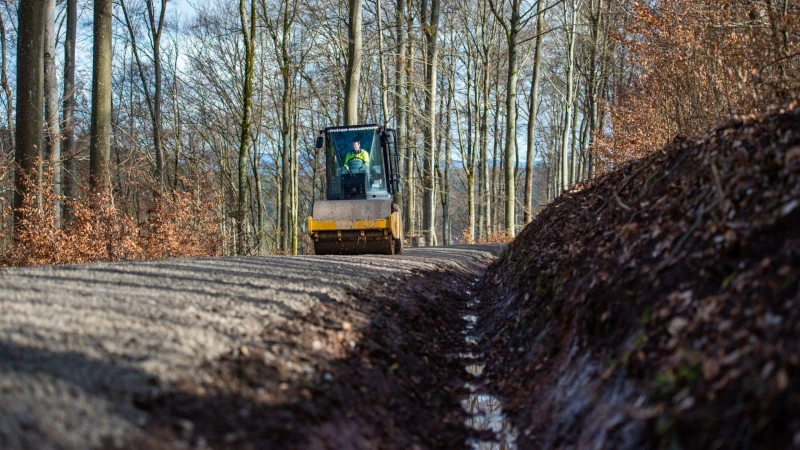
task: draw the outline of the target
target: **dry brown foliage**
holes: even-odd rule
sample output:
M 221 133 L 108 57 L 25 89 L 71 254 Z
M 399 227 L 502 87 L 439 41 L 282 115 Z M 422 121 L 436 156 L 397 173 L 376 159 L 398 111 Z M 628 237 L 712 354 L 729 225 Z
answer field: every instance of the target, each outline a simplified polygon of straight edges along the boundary
M 486 237 L 481 239 L 473 237 L 470 232 L 469 226 L 462 231 L 462 236 L 457 240 L 461 243 L 467 244 L 471 243 L 476 244 L 506 244 L 511 242 L 514 238 L 511 236 L 504 230 L 489 233 Z
M 221 254 L 222 236 L 218 214 L 218 201 L 208 202 L 201 200 L 196 194 L 185 192 L 175 192 L 171 195 L 162 196 L 156 199 L 149 212 L 147 221 L 141 225 L 140 232 L 144 249 L 148 259 L 158 258 L 212 256 Z
M 215 256 L 221 254 L 221 241 L 220 218 L 216 212 L 218 202 L 202 200 L 196 193 L 176 192 L 154 198 L 144 221 L 138 223 L 125 212 L 125 208 L 115 205 L 114 195 L 109 187 L 93 192 L 84 192 L 79 199 L 65 202 L 73 215 L 69 220 L 63 221 L 56 217 L 52 206 L 56 200 L 64 201 L 63 197 L 55 195 L 49 187 L 52 174 L 44 169 L 43 189 L 27 176 L 28 193 L 23 200 L 22 219 L 17 225 L 17 237 L 0 260 L 0 265 L 22 266 L 62 264 L 179 257 Z
M 621 35 L 616 37 L 626 55 L 629 64 L 625 84 L 615 92 L 614 104 L 609 109 L 614 134 L 600 137 L 594 148 L 599 170 L 604 171 L 619 166 L 622 162 L 643 156 L 668 143 L 677 135 L 683 136 L 697 133 L 734 115 L 750 114 L 766 110 L 770 104 L 785 104 L 795 99 L 800 88 L 800 10 L 795 3 L 784 9 L 782 4 L 712 0 L 689 2 L 681 0 L 663 0 L 658 2 L 633 4 L 632 19 Z
M 531 424 L 531 438 L 580 449 L 590 445 L 571 430 L 595 427 L 598 420 L 607 420 L 612 431 L 605 435 L 604 448 L 761 449 L 795 448 L 800 414 L 800 254 L 800 108 L 792 104 L 788 110 L 741 117 L 715 127 L 702 135 L 675 140 L 670 146 L 598 178 L 581 192 L 560 196 L 530 223 L 482 279 L 481 289 L 490 298 L 481 305 L 504 330 L 485 357 L 498 369 L 506 398 L 517 398 L 520 405 L 535 405 L 520 420 Z M 619 409 L 630 411 L 628 420 L 642 420 L 643 442 L 627 440 L 625 425 L 598 411 Z M 596 393 L 597 403 L 576 407 L 586 392 Z M 624 394 L 623 379 L 641 392 Z M 553 427 L 551 419 L 554 415 L 572 420 Z M 619 442 L 637 442 L 632 445 L 615 445 Z

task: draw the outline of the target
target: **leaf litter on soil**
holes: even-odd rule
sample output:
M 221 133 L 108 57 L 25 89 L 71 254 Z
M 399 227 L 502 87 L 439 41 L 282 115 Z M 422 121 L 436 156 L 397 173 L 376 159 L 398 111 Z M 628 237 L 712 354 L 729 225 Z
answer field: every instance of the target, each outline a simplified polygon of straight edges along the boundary
M 670 145 L 558 198 L 535 218 L 489 269 L 479 285 L 487 335 L 494 337 L 481 349 L 491 355 L 486 370 L 512 405 L 516 422 L 525 431 L 519 447 L 550 448 L 567 446 L 605 448 L 800 448 L 800 292 L 800 109 L 794 105 L 757 116 L 736 117 L 700 136 L 676 138 Z

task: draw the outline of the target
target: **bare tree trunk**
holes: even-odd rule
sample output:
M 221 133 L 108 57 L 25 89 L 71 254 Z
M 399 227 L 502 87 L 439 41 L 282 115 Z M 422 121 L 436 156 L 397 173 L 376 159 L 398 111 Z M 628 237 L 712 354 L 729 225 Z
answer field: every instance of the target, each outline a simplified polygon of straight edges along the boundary
M 147 9 L 153 48 L 154 79 L 153 110 L 152 118 L 153 124 L 153 136 L 154 148 L 156 159 L 156 178 L 159 188 L 163 188 L 165 184 L 166 173 L 164 151 L 162 141 L 162 71 L 162 64 L 160 48 L 160 42 L 164 23 L 167 0 L 161 0 L 160 12 L 158 20 L 156 22 L 153 0 L 146 0 Z
M 452 244 L 451 239 L 450 196 L 450 172 L 452 163 L 450 153 L 452 144 L 451 131 L 451 110 L 454 93 L 450 73 L 452 73 L 452 67 L 448 71 L 447 83 L 448 81 L 447 101 L 443 113 L 445 117 L 445 123 L 443 132 L 445 137 L 444 148 L 440 149 L 445 155 L 444 172 L 441 181 L 442 224 L 443 234 L 443 245 L 447 246 Z
M 281 120 L 281 141 L 282 145 L 281 174 L 281 188 L 280 229 L 281 236 L 280 241 L 280 249 L 284 252 L 288 252 L 290 243 L 289 237 L 291 224 L 290 217 L 291 202 L 289 201 L 291 197 L 292 163 L 292 150 L 291 123 L 292 119 L 291 102 L 291 81 L 287 73 L 283 78 L 283 86 Z
M 412 25 L 412 21 L 408 20 L 406 24 L 408 28 L 407 33 L 408 39 L 407 43 L 406 76 L 407 83 L 406 87 L 405 112 L 406 118 L 405 122 L 406 126 L 406 150 L 405 154 L 406 168 L 405 177 L 407 184 L 407 188 L 405 192 L 406 207 L 404 212 L 406 221 L 404 229 L 408 232 L 416 231 L 416 226 L 418 222 L 415 220 L 416 208 L 416 194 L 415 169 L 416 153 L 417 135 L 414 128 L 414 115 L 412 109 L 414 104 L 413 100 L 414 48 L 413 36 L 410 32 Z M 412 6 L 412 0 L 408 4 L 409 10 Z M 411 17 L 409 13 L 407 17 Z
M 572 185 L 578 182 L 576 168 L 578 146 L 577 143 L 577 135 L 576 131 L 578 110 L 577 106 L 573 106 L 572 109 L 571 132 L 570 153 L 570 163 L 569 184 Z
M 136 36 L 136 29 L 132 21 L 125 0 L 120 2 L 126 27 L 131 41 L 131 46 L 151 120 L 152 134 L 156 166 L 155 176 L 159 192 L 165 187 L 165 161 L 162 142 L 162 125 L 161 121 L 162 109 L 162 65 L 160 49 L 160 43 L 165 17 L 166 0 L 161 0 L 161 8 L 158 21 L 156 22 L 153 0 L 146 0 L 146 10 L 149 30 L 153 51 L 154 93 L 151 95 L 144 66 L 139 54 Z
M 252 94 L 253 88 L 255 41 L 255 29 L 256 11 L 255 0 L 251 0 L 249 19 L 246 9 L 245 0 L 240 0 L 239 5 L 240 18 L 245 49 L 245 66 L 242 109 L 242 119 L 240 127 L 240 134 L 238 160 L 238 186 L 236 231 L 238 244 L 237 249 L 238 254 L 244 254 L 246 250 L 245 227 L 247 184 L 247 166 L 250 134 Z
M 435 180 L 436 141 L 435 137 L 436 121 L 437 82 L 438 64 L 438 25 L 440 4 L 439 0 L 431 0 L 430 7 L 430 14 L 428 18 L 428 0 L 422 0 L 421 7 L 421 19 L 424 23 L 423 30 L 423 36 L 426 47 L 425 94 L 425 122 L 423 127 L 424 139 L 424 170 L 425 176 L 423 215 L 423 225 L 426 235 L 426 244 L 430 246 L 434 244 L 435 238 L 435 202 L 434 198 Z
M 498 98 L 495 102 L 495 111 L 493 127 L 494 139 L 491 158 L 491 162 L 489 188 L 489 195 L 492 200 L 492 204 L 494 204 L 493 200 L 499 198 L 499 188 L 497 180 L 498 174 L 498 169 L 505 163 L 501 160 L 498 164 L 498 158 L 499 148 L 502 143 L 502 139 L 499 139 L 500 135 L 501 112 L 501 103 Z M 498 205 L 493 205 L 493 208 L 489 208 L 490 213 L 487 213 L 488 227 L 487 233 L 490 234 L 497 232 L 497 227 L 498 215 L 494 213 L 498 210 Z M 499 82 L 500 74 L 498 70 L 496 79 L 494 81 L 494 86 L 495 92 L 499 92 Z
M 407 38 L 406 29 L 406 5 L 405 0 L 397 0 L 396 13 L 396 17 L 397 49 L 398 55 L 395 72 L 396 85 L 395 88 L 395 115 L 397 127 L 396 139 L 397 143 L 397 151 L 400 158 L 399 170 L 403 177 L 403 205 L 397 205 L 405 207 L 410 191 L 408 184 L 409 180 L 405 177 L 406 173 L 406 166 L 409 164 L 405 157 L 407 144 L 406 113 L 407 106 L 406 101 L 407 80 L 406 61 L 406 42 Z M 404 208 L 403 214 L 404 220 L 404 225 L 408 225 L 408 211 Z M 406 232 L 411 228 L 404 228 Z
M 179 162 L 182 149 L 181 109 L 180 92 L 179 88 L 181 83 L 178 74 L 179 49 L 177 43 L 174 47 L 174 59 L 172 62 L 173 77 L 172 99 L 171 97 L 174 113 L 173 127 L 175 146 L 175 150 L 173 164 L 173 174 L 172 187 L 173 191 L 177 191 L 178 187 L 179 173 Z
M 0 15 L 0 56 L 2 59 L 2 64 L 0 74 L 0 85 L 6 98 L 6 126 L 8 131 L 9 141 L 9 153 L 14 153 L 15 131 L 14 122 L 13 93 L 8 81 L 8 68 L 7 70 L 8 57 L 6 35 L 6 27 L 2 15 Z
M 254 150 L 252 156 L 251 168 L 253 175 L 255 187 L 253 195 L 255 196 L 256 213 L 255 239 L 255 244 L 258 254 L 264 254 L 266 248 L 265 244 L 266 240 L 264 233 L 264 209 L 262 193 L 263 191 L 263 185 L 259 169 L 259 162 L 261 158 L 261 154 L 258 150 L 256 143 L 253 143 Z
M 480 214 L 478 236 L 480 240 L 488 238 L 492 225 L 491 174 L 492 167 L 489 163 L 489 143 L 488 139 L 489 121 L 489 95 L 490 91 L 488 54 L 484 58 L 482 86 L 482 107 L 481 121 L 479 132 L 480 136 L 480 157 L 482 165 L 479 187 L 481 191 L 483 214 Z
M 378 48 L 380 69 L 381 85 L 380 89 L 383 118 L 382 123 L 385 127 L 388 123 L 389 117 L 388 92 L 389 89 L 385 61 L 383 38 L 383 32 L 381 14 L 381 0 L 376 0 L 376 14 L 378 37 Z
M 344 114 L 345 124 L 349 126 L 354 125 L 358 123 L 358 98 L 360 78 L 362 51 L 362 0 L 349 0 L 348 50 L 347 61 L 347 67 L 345 91 L 345 109 Z
M 112 70 L 112 17 L 113 7 L 112 0 L 94 0 L 94 18 L 93 33 L 94 37 L 93 54 L 92 105 L 90 132 L 90 187 L 95 190 L 105 186 L 110 182 L 109 175 L 111 111 L 111 104 L 112 96 L 111 92 Z
M 466 146 L 467 150 L 465 155 L 463 150 L 465 146 L 461 133 L 459 109 L 457 105 L 455 109 L 456 119 L 456 127 L 459 139 L 459 146 L 462 151 L 462 161 L 464 161 L 464 169 L 466 173 L 467 183 L 468 233 L 468 244 L 474 243 L 476 236 L 475 182 L 476 160 L 476 147 L 472 144 L 478 140 L 473 140 L 473 122 L 472 101 L 470 95 L 470 90 L 472 87 L 471 55 L 467 58 L 466 65 L 466 107 L 467 133 Z M 473 88 L 476 101 L 477 101 L 477 79 Z M 453 82 L 451 73 L 451 90 Z M 477 71 L 477 63 L 475 66 Z
M 541 62 L 542 45 L 544 33 L 544 25 L 546 0 L 537 0 L 537 20 L 533 70 L 529 106 L 529 120 L 527 126 L 527 143 L 526 162 L 524 222 L 525 224 L 530 223 L 532 219 L 533 197 L 533 184 L 535 149 L 535 128 L 538 112 L 538 97 Z
M 77 0 L 67 0 L 67 22 L 66 37 L 64 47 L 65 54 L 64 77 L 63 124 L 63 153 L 67 167 L 63 174 L 65 200 L 75 199 L 77 183 L 75 178 L 77 162 L 75 155 L 75 132 L 73 122 L 74 118 L 75 100 L 75 50 L 77 31 Z M 68 202 L 64 209 L 64 219 L 70 219 L 71 215 Z
M 16 167 L 14 201 L 14 240 L 19 241 L 23 222 L 26 218 L 23 208 L 23 201 L 32 187 L 31 182 L 36 174 L 36 160 L 40 157 L 42 146 L 44 71 L 43 62 L 44 40 L 44 0 L 20 0 L 18 14 L 17 73 L 17 123 L 15 140 L 17 144 L 14 161 Z
M 514 173 L 516 149 L 516 92 L 518 76 L 518 35 L 520 24 L 520 11 L 522 0 L 511 0 L 511 16 L 507 21 L 495 7 L 494 2 L 490 0 L 490 4 L 493 12 L 505 30 L 508 47 L 508 68 L 506 88 L 506 132 L 504 158 L 505 178 L 505 208 L 504 227 L 507 234 L 512 237 L 516 234 L 515 223 L 516 186 Z
M 52 190 L 55 195 L 54 207 L 55 226 L 60 228 L 61 208 L 60 194 L 62 194 L 61 175 L 61 139 L 59 109 L 60 96 L 58 90 L 58 85 L 55 48 L 56 40 L 56 27 L 55 0 L 47 0 L 45 12 L 44 73 L 46 131 L 46 155 L 52 165 L 52 181 L 53 185 Z
M 293 255 L 298 255 L 298 217 L 299 201 L 298 196 L 299 192 L 298 187 L 298 148 L 299 144 L 298 127 L 298 121 L 297 108 L 294 106 L 295 115 L 293 123 L 292 165 L 292 170 L 291 174 L 292 178 L 292 195 L 291 221 L 292 229 L 291 250 Z
M 603 0 L 590 0 L 590 20 L 592 24 L 592 43 L 590 50 L 589 79 L 587 80 L 588 90 L 587 98 L 589 122 L 587 166 L 586 171 L 587 175 L 587 179 L 592 179 L 594 170 L 592 154 L 596 131 L 599 130 L 599 116 L 597 104 L 598 89 L 601 78 L 597 73 L 597 61 L 600 43 L 600 25 L 603 6 Z
M 567 51 L 566 95 L 564 116 L 565 124 L 563 129 L 561 147 L 561 182 L 560 189 L 562 193 L 568 190 L 569 186 L 568 180 L 569 174 L 569 161 L 568 154 L 570 133 L 571 129 L 573 101 L 573 84 L 575 33 L 575 28 L 577 12 L 577 0 L 572 0 L 572 14 L 569 20 L 567 31 L 568 46 Z M 567 8 L 565 8 L 565 26 L 567 21 Z

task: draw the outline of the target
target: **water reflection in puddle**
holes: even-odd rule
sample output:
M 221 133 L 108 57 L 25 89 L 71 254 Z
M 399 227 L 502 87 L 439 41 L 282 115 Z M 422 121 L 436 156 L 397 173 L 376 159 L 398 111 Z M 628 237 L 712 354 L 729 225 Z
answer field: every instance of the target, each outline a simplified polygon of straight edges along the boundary
M 470 428 L 477 431 L 492 431 L 497 439 L 492 441 L 470 439 L 466 442 L 472 450 L 516 450 L 517 430 L 503 412 L 499 398 L 484 392 L 484 383 L 465 383 L 464 387 L 471 392 L 461 400 L 462 408 L 470 415 L 466 420 L 465 424 Z M 476 379 L 481 378 L 486 364 L 480 361 L 484 355 L 471 352 L 459 353 L 460 358 L 465 360 L 465 370 Z M 477 346 L 482 336 L 471 335 L 478 320 L 478 316 L 469 314 L 462 317 L 466 322 L 463 332 L 466 344 Z M 467 302 L 467 307 L 471 309 L 477 306 L 480 301 L 473 299 Z
M 481 376 L 485 367 L 485 364 L 470 364 L 466 366 L 466 371 L 471 375 L 475 377 Z
M 516 447 L 515 443 L 517 436 L 516 430 L 503 413 L 499 399 L 494 396 L 486 394 L 472 394 L 462 401 L 462 407 L 473 415 L 467 419 L 466 424 L 471 428 L 478 431 L 491 431 L 495 433 L 499 442 L 476 441 L 470 442 L 474 444 L 480 443 L 484 446 L 477 447 L 473 444 L 473 448 L 485 448 L 510 449 Z

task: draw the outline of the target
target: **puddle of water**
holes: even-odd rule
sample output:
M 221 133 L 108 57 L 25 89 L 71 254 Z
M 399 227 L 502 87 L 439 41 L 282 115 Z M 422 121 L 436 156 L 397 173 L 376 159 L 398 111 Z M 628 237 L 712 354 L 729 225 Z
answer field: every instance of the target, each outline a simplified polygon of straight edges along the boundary
M 476 377 L 481 376 L 485 367 L 485 364 L 470 364 L 466 366 L 466 371 L 471 375 Z
M 503 411 L 498 397 L 483 392 L 482 384 L 465 383 L 464 387 L 471 393 L 461 400 L 462 408 L 470 415 L 465 422 L 466 426 L 476 431 L 490 431 L 495 434 L 496 440 L 492 441 L 469 439 L 466 444 L 473 450 L 517 450 L 516 443 L 518 432 Z M 481 378 L 486 365 L 475 360 L 484 357 L 471 352 L 459 353 L 460 358 L 465 360 L 465 370 L 476 379 Z M 465 342 L 469 345 L 477 345 L 483 336 L 470 335 L 478 319 L 477 315 L 465 315 L 461 317 L 467 322 L 462 332 L 465 336 Z M 479 304 L 479 300 L 473 299 L 466 303 L 467 308 L 473 308 Z
M 516 449 L 516 440 L 518 436 L 518 432 L 502 410 L 500 400 L 495 396 L 487 394 L 471 393 L 468 397 L 462 400 L 462 407 L 472 415 L 466 421 L 466 425 L 472 429 L 479 431 L 493 431 L 499 441 L 489 441 L 471 440 L 469 443 L 472 449 Z

